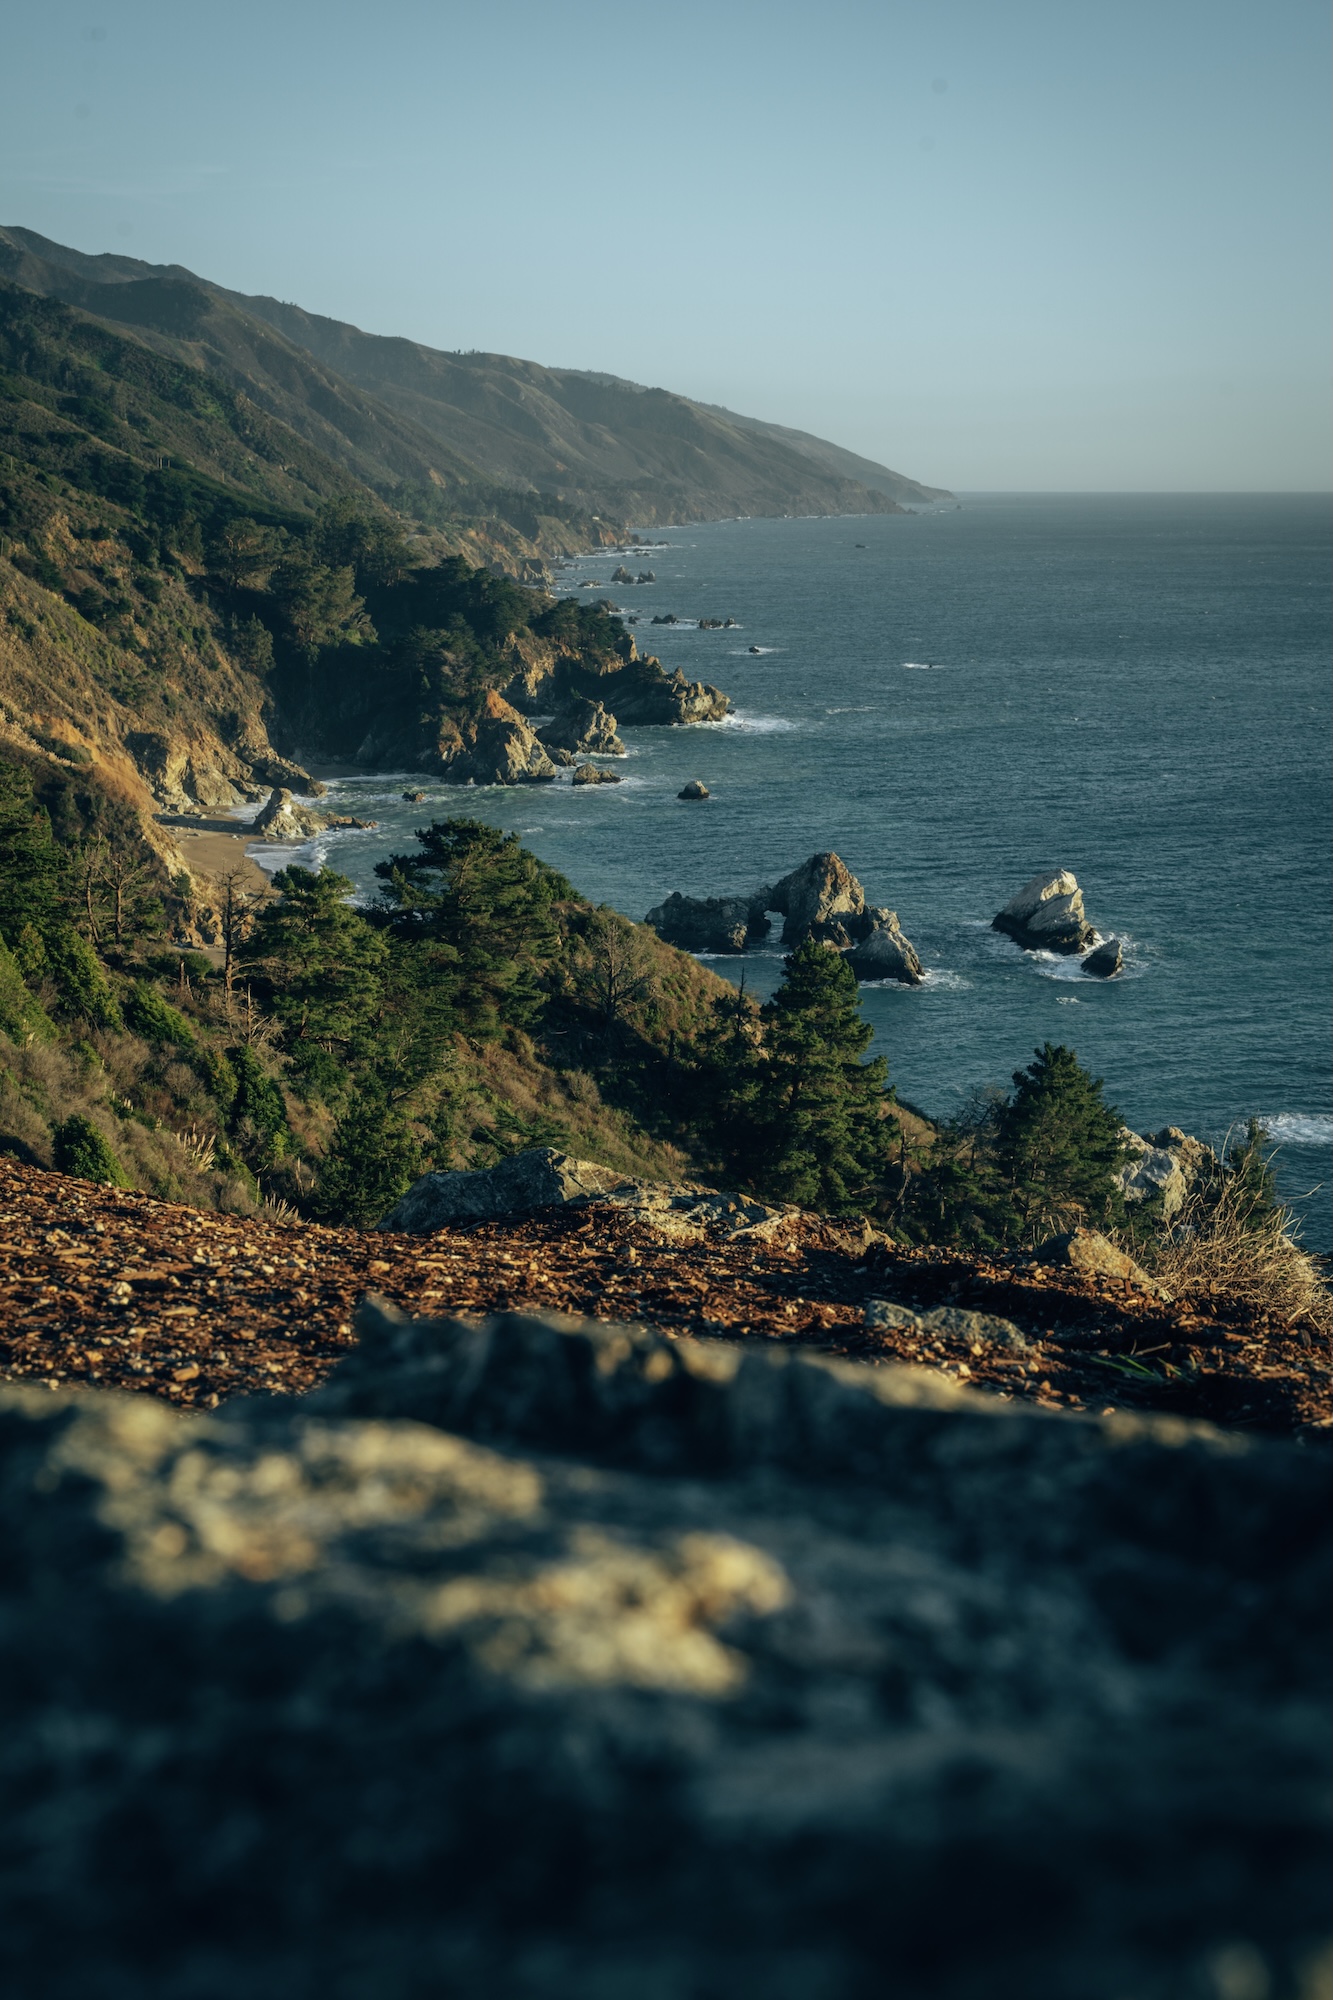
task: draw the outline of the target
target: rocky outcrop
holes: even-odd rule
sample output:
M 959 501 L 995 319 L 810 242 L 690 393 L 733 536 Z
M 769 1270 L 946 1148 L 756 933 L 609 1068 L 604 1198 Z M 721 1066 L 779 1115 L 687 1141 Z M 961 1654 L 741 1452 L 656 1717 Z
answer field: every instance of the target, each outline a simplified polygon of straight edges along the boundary
M 510 1156 L 493 1168 L 428 1174 L 419 1179 L 377 1226 L 383 1231 L 425 1235 L 454 1225 L 576 1203 L 610 1207 L 628 1213 L 655 1234 L 686 1242 L 709 1238 L 766 1240 L 780 1231 L 794 1210 L 769 1207 L 749 1198 L 685 1183 L 655 1184 L 625 1176 L 598 1164 L 542 1147 Z
M 1038 1265 L 1057 1268 L 1070 1268 L 1086 1276 L 1111 1278 L 1128 1282 L 1149 1290 L 1154 1289 L 1153 1281 L 1132 1258 L 1120 1251 L 1097 1231 L 1083 1225 L 1068 1231 L 1055 1234 L 1043 1241 L 1031 1254 L 1031 1261 Z
M 615 715 L 617 727 L 680 726 L 721 720 L 731 711 L 728 697 L 710 684 L 687 680 L 679 668 L 668 674 L 654 655 L 639 656 L 632 638 L 626 635 L 623 652 L 597 666 L 565 655 L 544 655 L 527 650 L 504 691 L 505 700 L 528 716 L 563 711 L 576 697 L 601 704 Z
M 365 1308 L 361 1344 L 322 1392 L 187 1417 L 148 1398 L 0 1386 L 7 1743 L 0 1960 L 8 1989 L 48 1999 L 301 2000 L 364 1991 L 384 2000 L 752 1995 L 849 2000 L 1169 2000 L 1315 1994 L 1327 1871 L 1324 1469 L 1316 1455 L 1170 1419 L 1060 1417 L 953 1388 L 915 1368 L 869 1368 L 662 1337 L 634 1326 L 525 1318 L 406 1320 Z
M 1123 948 L 1120 939 L 1111 938 L 1095 948 L 1082 960 L 1081 971 L 1090 976 L 1106 979 L 1115 977 L 1121 972 L 1123 965 Z
M 590 763 L 583 763 L 573 770 L 571 777 L 571 785 L 576 787 L 618 784 L 622 781 L 620 774 L 602 770 Z
M 275 787 L 266 803 L 251 824 L 249 831 L 266 840 L 277 842 L 306 840 L 331 825 L 329 818 L 297 801 L 287 788 Z
M 859 980 L 890 980 L 919 985 L 924 976 L 918 955 L 902 933 L 895 912 L 867 904 L 861 884 L 834 852 L 814 855 L 770 887 L 763 887 L 744 897 L 692 898 L 675 891 L 643 919 L 669 943 L 693 952 L 739 952 L 769 936 L 771 911 L 784 917 L 781 943 L 790 950 L 811 937 L 844 953 Z
M 540 741 L 547 750 L 579 755 L 626 756 L 626 749 L 617 733 L 617 717 L 607 710 L 602 702 L 571 694 L 551 722 L 542 726 L 537 733 Z
M 687 782 L 677 794 L 678 799 L 689 801 L 708 799 L 711 795 L 709 789 L 700 779 L 694 779 Z
M 1152 1204 L 1159 1207 L 1162 1219 L 1168 1221 L 1181 1212 L 1192 1193 L 1220 1179 L 1222 1165 L 1213 1149 L 1177 1128 L 1165 1127 L 1155 1135 L 1141 1135 L 1123 1127 L 1120 1136 L 1129 1156 L 1117 1176 L 1125 1201 L 1131 1205 Z
M 922 964 L 914 948 L 901 931 L 896 912 L 869 905 L 867 914 L 872 918 L 872 926 L 864 939 L 847 950 L 845 955 L 858 981 L 869 983 L 884 980 L 913 985 L 921 984 L 924 979 Z
M 992 927 L 1010 936 L 1025 949 L 1050 951 L 1065 955 L 1079 955 L 1097 942 L 1097 934 L 1085 916 L 1082 893 L 1075 876 L 1068 870 L 1053 870 L 1033 877 L 993 919 Z
M 770 927 L 761 902 L 752 897 L 714 898 L 693 898 L 674 892 L 648 913 L 643 921 L 668 943 L 691 953 L 717 953 L 727 955 L 741 952 L 767 935 Z
M 556 767 L 528 723 L 510 704 L 492 690 L 486 693 L 474 721 L 441 736 L 439 750 L 443 777 L 456 784 L 511 785 L 553 781 Z

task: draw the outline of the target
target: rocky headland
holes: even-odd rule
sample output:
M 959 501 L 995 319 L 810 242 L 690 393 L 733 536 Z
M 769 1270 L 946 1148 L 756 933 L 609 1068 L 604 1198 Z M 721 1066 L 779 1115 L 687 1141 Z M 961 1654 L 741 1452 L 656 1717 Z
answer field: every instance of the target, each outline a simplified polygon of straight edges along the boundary
M 814 855 L 774 883 L 740 896 L 697 898 L 674 892 L 643 919 L 667 941 L 684 950 L 722 954 L 740 953 L 766 940 L 772 932 L 772 915 L 782 916 L 781 944 L 792 950 L 809 937 L 842 953 L 860 981 L 887 979 L 918 985 L 924 976 L 919 957 L 901 930 L 896 912 L 867 903 L 861 884 L 834 852 Z

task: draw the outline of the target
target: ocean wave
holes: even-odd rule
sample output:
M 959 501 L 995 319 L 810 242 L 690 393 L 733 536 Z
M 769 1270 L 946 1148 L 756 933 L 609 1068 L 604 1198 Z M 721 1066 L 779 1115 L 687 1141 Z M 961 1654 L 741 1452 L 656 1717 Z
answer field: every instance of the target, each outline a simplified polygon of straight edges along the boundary
M 1326 1147 L 1333 1144 L 1333 1114 L 1317 1113 L 1279 1113 L 1268 1116 L 1260 1116 L 1259 1122 L 1274 1142 L 1285 1145 Z
M 730 656 L 743 658 L 758 655 L 766 656 L 778 653 L 786 649 L 769 646 L 754 646 L 743 648 L 729 648 Z
M 902 670 L 917 671 L 941 671 L 946 670 L 942 666 L 934 663 L 905 662 L 901 664 Z
M 717 726 L 750 731 L 754 733 L 784 733 L 796 731 L 801 725 L 785 717 L 753 715 L 738 711 L 734 711 L 721 720 Z

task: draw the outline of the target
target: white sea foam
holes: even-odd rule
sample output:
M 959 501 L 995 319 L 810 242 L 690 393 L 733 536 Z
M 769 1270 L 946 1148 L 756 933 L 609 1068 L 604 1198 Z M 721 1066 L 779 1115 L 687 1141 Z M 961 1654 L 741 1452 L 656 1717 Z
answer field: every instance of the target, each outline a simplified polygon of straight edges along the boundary
M 1285 1145 L 1326 1147 L 1333 1144 L 1333 1114 L 1319 1113 L 1279 1113 L 1268 1116 L 1261 1116 L 1259 1122 L 1275 1142 Z
M 785 717 L 757 715 L 734 711 L 722 719 L 718 726 L 748 731 L 752 733 L 785 733 L 797 730 L 801 725 Z
M 935 663 L 903 662 L 901 670 L 916 671 L 942 671 L 946 669 Z

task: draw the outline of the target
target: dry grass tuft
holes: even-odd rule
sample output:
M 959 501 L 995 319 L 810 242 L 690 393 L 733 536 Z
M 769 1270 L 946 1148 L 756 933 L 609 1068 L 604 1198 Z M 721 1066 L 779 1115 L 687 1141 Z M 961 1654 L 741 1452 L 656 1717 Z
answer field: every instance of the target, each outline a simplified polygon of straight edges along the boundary
M 1177 1298 L 1202 1300 L 1222 1309 L 1239 1309 L 1243 1316 L 1266 1317 L 1333 1343 L 1333 1293 L 1318 1261 L 1295 1241 L 1291 1211 L 1279 1207 L 1265 1212 L 1250 1189 L 1237 1177 L 1195 1195 L 1186 1205 L 1169 1233 L 1153 1244 L 1135 1243 L 1132 1251 L 1154 1279 Z

